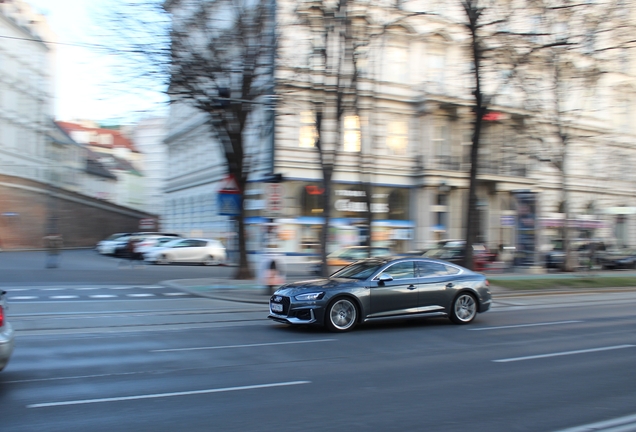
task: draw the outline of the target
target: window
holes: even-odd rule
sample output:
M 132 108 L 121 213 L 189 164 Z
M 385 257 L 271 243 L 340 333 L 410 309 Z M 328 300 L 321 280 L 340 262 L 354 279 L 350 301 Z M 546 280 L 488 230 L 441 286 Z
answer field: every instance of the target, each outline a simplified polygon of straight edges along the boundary
M 301 124 L 300 126 L 299 141 L 299 147 L 304 148 L 314 148 L 317 135 L 317 131 L 315 125 L 315 118 L 313 112 L 307 111 L 309 112 L 302 112 L 300 116 L 300 120 Z
M 411 260 L 406 262 L 400 262 L 393 265 L 384 271 L 383 274 L 387 274 L 392 276 L 394 280 L 402 279 L 415 278 L 414 269 L 414 264 Z
M 448 267 L 444 264 L 426 261 L 417 261 L 416 264 L 418 273 L 418 277 L 440 276 L 449 274 Z
M 433 52 L 428 55 L 428 73 L 429 81 L 434 84 L 437 91 L 442 91 L 444 84 L 445 62 L 444 54 L 440 52 Z
M 435 123 L 433 130 L 433 136 L 432 141 L 433 149 L 435 156 L 443 158 L 445 157 L 449 157 L 451 153 L 450 149 L 449 128 L 447 123 L 445 119 L 438 119 Z
M 406 48 L 393 46 L 388 48 L 386 57 L 387 75 L 386 80 L 391 82 L 407 84 L 408 79 L 408 73 L 409 69 L 407 65 L 408 53 Z
M 395 155 L 405 155 L 408 144 L 408 126 L 406 121 L 393 121 L 388 123 L 386 142 L 388 149 Z
M 349 152 L 360 152 L 361 148 L 360 124 L 358 116 L 345 116 L 344 121 L 344 151 Z

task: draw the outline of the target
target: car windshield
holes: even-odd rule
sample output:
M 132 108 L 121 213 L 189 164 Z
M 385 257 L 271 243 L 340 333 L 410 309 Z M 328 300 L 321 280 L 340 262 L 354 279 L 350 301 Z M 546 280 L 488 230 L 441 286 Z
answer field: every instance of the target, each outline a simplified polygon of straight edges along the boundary
M 125 234 L 124 234 L 118 233 L 120 234 L 114 234 L 108 237 L 106 240 L 109 241 L 115 240 L 121 237 L 125 236 Z
M 331 277 L 336 278 L 344 278 L 362 280 L 366 280 L 378 270 L 379 270 L 383 263 L 379 261 L 364 261 L 349 265 L 331 275 Z

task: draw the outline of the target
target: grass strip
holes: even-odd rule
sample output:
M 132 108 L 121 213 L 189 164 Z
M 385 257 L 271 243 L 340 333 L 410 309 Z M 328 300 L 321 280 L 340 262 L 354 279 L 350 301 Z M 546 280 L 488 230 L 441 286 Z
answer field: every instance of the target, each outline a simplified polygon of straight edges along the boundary
M 491 284 L 500 287 L 515 290 L 532 290 L 574 288 L 607 288 L 630 287 L 636 287 L 636 277 L 605 277 L 583 276 L 581 277 L 566 278 L 526 279 L 504 279 L 488 278 Z

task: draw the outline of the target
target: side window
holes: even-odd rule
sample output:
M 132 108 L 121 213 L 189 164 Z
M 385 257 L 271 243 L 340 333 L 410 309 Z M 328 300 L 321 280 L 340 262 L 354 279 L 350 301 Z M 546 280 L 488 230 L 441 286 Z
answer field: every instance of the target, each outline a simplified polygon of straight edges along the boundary
M 439 263 L 424 261 L 418 261 L 417 264 L 418 273 L 418 277 L 426 277 L 446 275 L 450 274 L 448 270 L 449 266 Z
M 194 245 L 192 246 L 197 247 L 205 247 L 207 244 L 207 242 L 202 240 L 196 240 Z
M 386 274 L 390 274 L 394 280 L 402 279 L 415 278 L 414 264 L 411 260 L 406 262 L 400 262 L 393 265 L 387 269 L 382 273 Z
M 371 256 L 373 257 L 390 255 L 390 253 L 388 249 L 379 249 L 375 248 L 371 250 Z

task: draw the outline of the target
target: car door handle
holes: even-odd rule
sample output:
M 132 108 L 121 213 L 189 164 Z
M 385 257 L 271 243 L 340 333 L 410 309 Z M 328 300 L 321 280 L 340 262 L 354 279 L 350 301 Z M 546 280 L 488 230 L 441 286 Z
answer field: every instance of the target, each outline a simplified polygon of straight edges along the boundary
M 409 290 L 413 290 L 417 288 L 416 287 L 415 285 L 409 285 L 408 288 Z
M 454 286 L 454 284 L 452 283 L 448 283 L 446 286 L 446 288 L 453 288 Z

